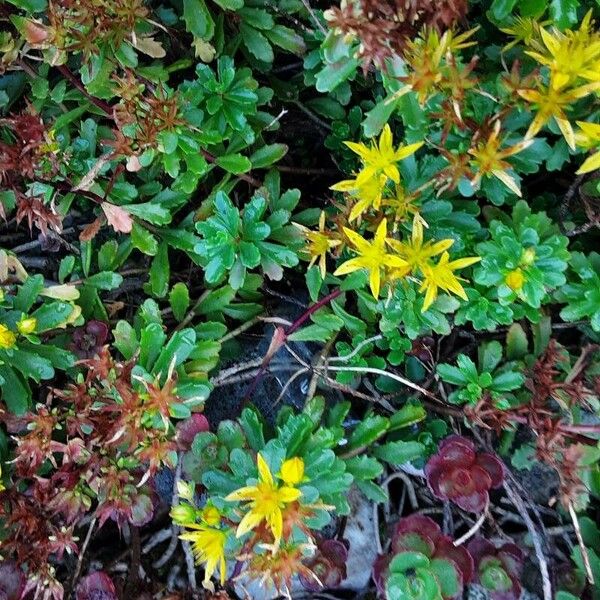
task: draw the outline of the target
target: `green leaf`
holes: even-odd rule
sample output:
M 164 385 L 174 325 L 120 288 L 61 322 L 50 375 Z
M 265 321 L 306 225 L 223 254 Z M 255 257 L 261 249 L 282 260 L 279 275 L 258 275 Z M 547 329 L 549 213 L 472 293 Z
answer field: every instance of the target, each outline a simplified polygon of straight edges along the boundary
M 132 246 L 148 256 L 155 256 L 158 250 L 158 243 L 154 235 L 145 228 L 136 222 L 134 222 L 130 236 Z
M 18 8 L 25 10 L 29 12 L 35 13 L 44 11 L 47 7 L 47 0 L 8 0 L 8 2 L 12 4 Z
M 468 380 L 464 373 L 457 367 L 446 363 L 442 363 L 437 366 L 437 373 L 445 382 L 460 386 L 465 386 L 468 382 Z
M 422 421 L 426 418 L 427 414 L 425 408 L 419 404 L 407 404 L 395 412 L 389 419 L 389 431 L 392 431 L 410 426 Z
M 124 357 L 127 361 L 132 358 L 139 347 L 139 343 L 134 329 L 127 321 L 120 320 L 113 331 L 114 340 L 114 345 Z
M 253 450 L 257 452 L 263 449 L 265 445 L 265 442 L 263 432 L 263 425 L 258 414 L 255 410 L 246 407 L 242 412 L 239 422 L 243 430 L 250 446 Z
M 164 379 L 168 370 L 172 364 L 176 367 L 183 363 L 189 356 L 193 350 L 196 342 L 196 335 L 193 329 L 189 328 L 176 332 L 170 339 L 165 347 L 160 354 L 152 369 L 155 374 L 161 373 Z
M 315 324 L 300 329 L 292 334 L 288 338 L 289 340 L 298 342 L 303 341 L 315 341 L 326 342 L 332 335 L 332 331 L 328 328 L 323 327 Z
M 29 387 L 13 369 L 6 365 L 0 365 L 0 376 L 4 381 L 3 385 L 0 387 L 1 397 L 10 412 L 16 415 L 23 415 L 29 408 L 31 397 L 31 393 Z
M 189 307 L 190 301 L 188 288 L 186 284 L 182 282 L 178 282 L 173 286 L 169 295 L 169 302 L 173 312 L 173 314 L 178 321 L 182 321 Z
M 420 568 L 428 568 L 430 564 L 429 559 L 423 554 L 419 552 L 401 552 L 394 557 L 390 563 L 389 568 L 390 573 L 400 573 Z
M 414 441 L 392 441 L 377 447 L 372 450 L 372 455 L 392 465 L 397 466 L 425 457 L 426 448 L 422 443 Z
M 183 0 L 183 17 L 185 21 L 187 30 L 191 32 L 195 37 L 201 38 L 207 41 L 213 37 L 215 28 L 215 23 L 206 5 L 205 0 Z
M 256 58 L 261 61 L 271 63 L 274 58 L 273 50 L 268 40 L 262 32 L 242 22 L 240 25 L 240 32 L 244 44 L 250 53 Z
M 316 77 L 316 90 L 322 93 L 331 92 L 340 85 L 355 74 L 359 64 L 359 60 L 352 58 L 345 58 L 335 63 L 329 64 L 320 71 Z
M 528 341 L 527 336 L 522 326 L 518 323 L 513 323 L 508 330 L 506 338 L 506 354 L 508 360 L 516 360 L 524 358 L 528 352 Z
M 319 292 L 322 286 L 323 280 L 321 276 L 320 270 L 318 266 L 314 265 L 307 270 L 305 276 L 306 282 L 310 297 L 313 302 L 317 301 L 319 296 Z
M 366 480 L 356 480 L 355 483 L 359 490 L 363 492 L 366 497 L 373 502 L 378 503 L 385 503 L 389 501 L 389 497 L 386 491 L 379 485 L 372 481 Z
M 225 155 L 216 158 L 215 163 L 225 170 L 235 175 L 246 173 L 252 169 L 252 163 L 248 158 L 238 153 Z
M 35 276 L 28 277 L 20 287 L 14 300 L 14 308 L 22 312 L 27 313 L 36 301 L 39 294 L 44 288 L 44 279 L 42 275 L 33 275 Z
M 443 598 L 456 598 L 461 590 L 461 580 L 458 572 L 452 561 L 440 558 L 433 558 L 430 563 L 429 568 L 437 579 L 440 587 Z
M 86 285 L 89 285 L 97 289 L 106 290 L 110 290 L 118 288 L 123 283 L 123 278 L 120 274 L 113 272 L 103 271 L 88 277 L 85 281 Z
M 356 456 L 346 460 L 346 470 L 352 474 L 355 479 L 360 480 L 366 480 L 373 479 L 379 476 L 383 473 L 383 465 L 377 460 L 371 457 L 363 455 L 360 456 Z
M 250 157 L 252 168 L 265 168 L 280 160 L 288 152 L 288 147 L 286 144 L 278 143 L 273 143 L 275 144 L 266 145 L 254 152 Z
M 125 205 L 121 207 L 129 213 L 143 220 L 155 225 L 165 225 L 170 223 L 172 218 L 169 210 L 164 206 L 156 202 L 146 202 L 148 203 L 132 204 Z
M 163 241 L 159 245 L 158 251 L 152 262 L 149 275 L 152 294 L 160 298 L 164 297 L 167 293 L 170 275 L 170 269 L 168 257 L 168 247 L 167 243 Z
M 250 7 L 246 7 L 238 11 L 239 17 L 247 24 L 257 29 L 266 30 L 273 28 L 274 24 L 274 18 L 265 10 Z
M 42 333 L 65 325 L 72 313 L 74 309 L 73 305 L 65 302 L 52 302 L 41 306 L 30 315 L 36 319 L 37 323 L 36 329 L 37 333 Z
M 277 46 L 294 54 L 299 55 L 305 54 L 306 46 L 302 37 L 293 30 L 282 25 L 277 24 L 272 28 L 266 31 L 265 34 L 271 42 Z
M 492 372 L 498 365 L 502 359 L 502 346 L 496 339 L 481 345 L 479 350 L 480 356 L 479 355 L 480 368 L 482 372 Z
M 517 0 L 494 0 L 492 4 L 490 9 L 494 18 L 499 21 L 502 21 L 508 17 L 511 12 L 516 4 Z
M 574 25 L 578 22 L 577 8 L 578 8 L 580 4 L 579 0 L 551 0 L 549 9 L 551 18 L 553 19 L 554 25 L 561 29 L 565 29 Z
M 27 352 L 18 348 L 13 348 L 10 362 L 13 367 L 20 371 L 26 377 L 30 378 L 39 383 L 42 380 L 51 379 L 54 375 L 54 369 L 51 362 L 38 354 Z
M 369 414 L 359 423 L 350 436 L 348 446 L 348 450 L 356 449 L 368 446 L 385 434 L 389 427 L 389 420 L 380 415 L 374 414 Z

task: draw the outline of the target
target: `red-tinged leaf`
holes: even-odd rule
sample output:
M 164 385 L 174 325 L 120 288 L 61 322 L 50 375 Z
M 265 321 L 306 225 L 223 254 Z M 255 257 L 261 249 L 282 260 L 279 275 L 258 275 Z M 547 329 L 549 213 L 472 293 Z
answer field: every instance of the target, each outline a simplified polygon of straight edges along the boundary
M 206 417 L 201 414 L 195 413 L 189 418 L 178 423 L 176 427 L 177 434 L 176 435 L 177 442 L 179 449 L 185 451 L 189 450 L 196 435 L 202 432 L 208 432 L 210 429 L 209 423 Z
M 8 560 L 0 562 L 0 597 L 3 600 L 19 600 L 25 587 L 26 579 L 23 572 L 14 561 Z
M 98 233 L 102 225 L 103 219 L 98 218 L 91 223 L 84 227 L 79 236 L 79 240 L 83 242 L 89 241 L 95 237 Z
M 115 587 L 110 577 L 105 572 L 97 571 L 89 574 L 81 579 L 77 587 L 75 596 L 77 600 L 118 600 L 118 598 Z
M 107 202 L 103 202 L 101 206 L 109 224 L 112 226 L 115 231 L 123 233 L 130 233 L 133 225 L 133 220 L 130 214 L 122 208 Z

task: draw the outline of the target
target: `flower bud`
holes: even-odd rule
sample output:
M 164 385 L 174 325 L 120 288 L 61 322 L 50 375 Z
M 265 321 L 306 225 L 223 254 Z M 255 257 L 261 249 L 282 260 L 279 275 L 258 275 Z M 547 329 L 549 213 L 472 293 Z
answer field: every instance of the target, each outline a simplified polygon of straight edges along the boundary
M 207 505 L 201 512 L 201 517 L 204 522 L 208 525 L 212 526 L 216 526 L 220 524 L 221 518 L 221 514 L 219 510 L 215 507 L 211 505 Z
M 19 332 L 24 335 L 33 333 L 35 331 L 37 324 L 36 318 L 32 317 L 23 317 L 17 324 L 17 328 Z
M 195 522 L 196 520 L 197 511 L 196 508 L 188 504 L 179 504 L 171 509 L 170 515 L 174 523 L 178 525 L 187 525 Z
M 279 477 L 288 485 L 294 486 L 300 483 L 304 477 L 304 461 L 299 457 L 293 457 L 293 458 L 286 460 L 282 465 Z
M 516 292 L 520 290 L 523 286 L 525 279 L 524 275 L 521 269 L 518 268 L 508 273 L 505 277 L 505 282 L 507 286 Z
M 177 483 L 177 493 L 179 497 L 185 500 L 192 502 L 194 497 L 194 484 L 190 482 L 190 483 L 179 480 Z
M 527 248 L 522 252 L 521 259 L 521 266 L 530 266 L 534 263 L 536 255 L 534 248 Z

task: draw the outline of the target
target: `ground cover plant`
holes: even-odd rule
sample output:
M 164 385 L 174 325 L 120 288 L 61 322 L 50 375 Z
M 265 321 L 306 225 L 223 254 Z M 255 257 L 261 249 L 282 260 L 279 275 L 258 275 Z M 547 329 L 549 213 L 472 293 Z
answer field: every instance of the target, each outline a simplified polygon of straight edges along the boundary
M 448 600 L 462 598 L 566 600 L 600 598 L 600 253 L 600 4 L 590 0 L 9 0 L 0 7 L 0 600 L 115 600 L 125 598 Z

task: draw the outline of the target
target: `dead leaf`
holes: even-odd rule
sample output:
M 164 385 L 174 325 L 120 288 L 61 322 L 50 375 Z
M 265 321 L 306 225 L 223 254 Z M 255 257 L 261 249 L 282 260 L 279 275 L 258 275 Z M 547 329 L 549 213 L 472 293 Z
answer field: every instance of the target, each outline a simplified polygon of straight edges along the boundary
M 112 318 L 120 311 L 125 307 L 125 303 L 121 301 L 116 301 L 114 302 L 105 302 L 104 305 L 110 318 Z
M 80 295 L 78 289 L 74 285 L 68 284 L 61 284 L 48 287 L 44 289 L 39 294 L 49 298 L 67 301 L 73 301 L 78 299 Z
M 130 233 L 133 225 L 133 220 L 130 214 L 121 207 L 115 205 L 104 201 L 101 205 L 108 222 L 112 226 L 115 231 L 123 233 Z
M 166 54 L 166 52 L 162 45 L 151 37 L 137 37 L 133 39 L 133 44 L 136 49 L 145 54 L 153 58 L 163 58 Z
M 95 237 L 98 233 L 101 227 L 103 219 L 97 218 L 96 220 L 89 224 L 81 231 L 79 236 L 79 240 L 83 242 L 89 241 Z
M 141 170 L 143 168 L 141 164 L 138 156 L 134 155 L 127 157 L 126 167 L 127 171 L 132 172 L 137 172 Z
M 88 191 L 92 186 L 97 176 L 102 168 L 109 162 L 111 155 L 110 153 L 102 155 L 88 172 L 79 182 L 79 183 L 72 188 L 72 191 Z

